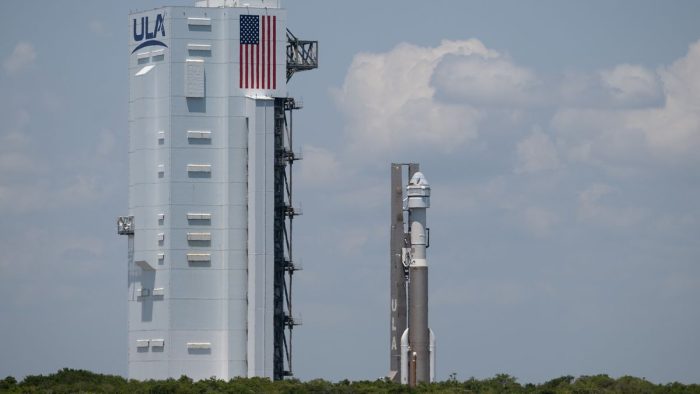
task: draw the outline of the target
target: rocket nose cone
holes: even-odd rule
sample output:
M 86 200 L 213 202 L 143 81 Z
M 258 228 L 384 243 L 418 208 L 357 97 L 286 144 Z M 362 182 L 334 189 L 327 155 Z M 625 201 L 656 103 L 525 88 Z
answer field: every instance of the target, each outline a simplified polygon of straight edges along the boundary
M 410 185 L 429 186 L 429 184 L 422 172 L 416 172 L 413 176 L 409 182 Z

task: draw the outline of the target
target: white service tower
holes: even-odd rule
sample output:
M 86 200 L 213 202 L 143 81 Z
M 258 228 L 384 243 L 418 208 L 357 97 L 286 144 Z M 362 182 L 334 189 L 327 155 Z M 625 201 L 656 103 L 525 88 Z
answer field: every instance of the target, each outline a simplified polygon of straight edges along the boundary
M 296 213 L 291 202 L 291 165 L 296 158 L 291 149 L 290 111 L 300 107 L 287 94 L 286 82 L 294 72 L 317 67 L 316 42 L 298 40 L 286 30 L 286 13 L 277 0 L 246 0 L 243 6 L 236 0 L 204 0 L 191 7 L 166 7 L 131 14 L 128 21 L 129 52 L 129 215 L 119 218 L 119 233 L 129 237 L 128 290 L 128 378 L 161 379 L 186 375 L 195 379 L 263 376 L 278 379 L 291 374 L 291 330 L 294 325 L 289 288 L 291 275 L 295 270 L 291 248 L 291 220 Z

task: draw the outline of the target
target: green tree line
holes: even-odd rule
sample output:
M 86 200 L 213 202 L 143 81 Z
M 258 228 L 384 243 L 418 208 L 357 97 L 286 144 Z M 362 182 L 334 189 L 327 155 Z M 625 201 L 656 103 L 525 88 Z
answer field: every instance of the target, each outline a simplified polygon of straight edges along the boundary
M 700 385 L 675 383 L 655 384 L 641 378 L 626 376 L 615 379 L 606 375 L 582 376 L 575 378 L 571 376 L 563 376 L 541 384 L 521 384 L 513 377 L 506 374 L 499 374 L 492 378 L 480 379 L 471 378 L 465 381 L 458 381 L 454 374 L 446 381 L 420 385 L 412 389 L 402 385 L 384 380 L 368 381 L 350 381 L 330 382 L 320 379 L 303 382 L 295 379 L 274 382 L 263 378 L 238 378 L 226 381 L 213 378 L 204 380 L 196 381 L 184 376 L 177 379 L 138 381 L 125 379 L 119 376 L 99 374 L 84 370 L 64 369 L 49 375 L 34 375 L 25 377 L 21 382 L 10 376 L 0 380 L 0 393 L 144 393 L 163 394 L 248 393 L 391 393 L 489 393 L 585 394 L 612 393 L 624 394 L 667 393 L 700 393 Z

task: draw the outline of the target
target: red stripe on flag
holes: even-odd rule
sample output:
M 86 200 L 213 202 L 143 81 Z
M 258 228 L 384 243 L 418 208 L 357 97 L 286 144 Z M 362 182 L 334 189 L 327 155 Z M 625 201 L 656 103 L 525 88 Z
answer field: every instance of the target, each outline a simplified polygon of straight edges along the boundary
M 265 31 L 265 16 L 261 17 L 262 22 L 261 29 L 262 30 L 261 35 L 262 39 L 260 40 L 262 47 L 262 63 L 261 67 L 262 81 L 262 86 L 263 90 L 266 87 L 265 82 L 266 81 L 265 76 L 264 68 L 266 61 L 265 62 L 266 57 L 265 56 L 266 45 L 265 38 L 266 40 Z
M 268 60 L 266 66 L 268 85 L 267 83 L 267 88 L 269 88 L 271 79 L 270 78 L 270 46 L 268 42 L 267 49 L 267 58 Z M 266 15 L 267 21 L 267 38 L 269 41 L 270 37 L 270 17 Z
M 251 71 L 250 78 L 250 88 L 254 88 L 255 72 L 254 54 L 254 50 L 255 44 L 251 44 L 250 47 L 250 67 Z
M 272 60 L 273 72 L 273 79 L 272 88 L 276 90 L 276 16 L 273 16 L 273 36 L 272 40 L 273 46 L 273 56 Z
M 240 44 L 239 49 L 239 87 L 247 89 L 276 89 L 277 75 L 276 20 L 276 16 L 262 15 L 260 17 L 258 41 L 258 44 Z

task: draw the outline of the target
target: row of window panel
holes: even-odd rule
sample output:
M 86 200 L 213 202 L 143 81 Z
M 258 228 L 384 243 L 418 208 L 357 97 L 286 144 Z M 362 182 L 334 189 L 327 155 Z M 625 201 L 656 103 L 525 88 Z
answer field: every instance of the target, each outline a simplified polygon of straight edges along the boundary
M 196 173 L 209 174 L 211 173 L 211 164 L 188 164 L 186 167 L 188 173 L 192 174 Z M 165 168 L 164 164 L 159 164 L 157 167 L 159 176 L 162 174 L 164 174 Z
M 202 221 L 210 221 L 212 216 L 211 213 L 187 213 L 186 216 L 188 221 L 195 221 L 193 220 Z M 161 225 L 162 223 L 165 219 L 165 214 L 163 213 L 159 213 L 157 217 L 157 219 Z
M 137 297 L 142 297 L 140 298 L 151 296 L 156 297 L 160 297 L 164 296 L 165 290 L 164 288 L 156 288 L 152 289 L 144 288 L 140 288 L 135 291 L 137 292 L 136 293 Z
M 138 53 L 136 54 L 137 64 L 141 65 L 142 64 L 146 64 L 153 60 L 153 62 L 164 61 L 165 55 L 163 48 L 158 50 L 149 51 Z M 137 72 L 136 77 L 144 74 L 151 70 L 154 67 L 152 66 L 147 69 L 143 68 Z
M 186 258 L 188 263 L 211 263 L 211 253 L 205 252 L 197 252 L 195 253 L 187 253 Z M 145 260 L 134 261 L 136 265 L 147 271 L 154 271 L 155 267 Z M 150 291 L 147 289 L 141 289 L 137 291 L 137 296 L 146 296 L 150 295 Z M 162 253 L 158 253 L 158 263 L 163 264 L 165 260 L 165 253 L 160 252 Z M 163 296 L 161 288 L 159 292 L 158 289 L 154 289 L 152 295 L 157 296 Z
M 156 50 L 140 52 L 136 53 L 137 65 L 146 64 L 152 61 L 156 62 L 159 61 L 163 61 L 165 57 L 165 53 L 164 49 L 156 49 Z M 188 43 L 187 46 L 188 54 L 192 56 L 200 56 L 207 57 L 211 55 L 211 44 L 197 43 Z M 138 76 L 143 75 L 152 69 L 152 66 L 146 71 L 141 70 L 135 75 Z
M 212 132 L 208 130 L 187 130 L 187 137 L 190 142 L 193 142 L 193 140 L 211 140 L 212 136 Z M 165 131 L 158 131 L 157 136 L 158 141 L 160 142 L 165 140 Z
M 137 339 L 136 342 L 136 347 L 139 348 L 158 347 L 164 347 L 164 339 Z
M 136 339 L 136 347 L 139 348 L 157 347 L 160 348 L 164 347 L 164 339 Z M 187 342 L 186 346 L 189 349 L 211 349 L 211 342 Z
M 187 235 L 187 240 L 190 241 L 211 241 L 211 233 L 207 232 L 188 232 Z M 165 239 L 165 233 L 158 233 L 157 236 L 157 240 L 162 243 Z

